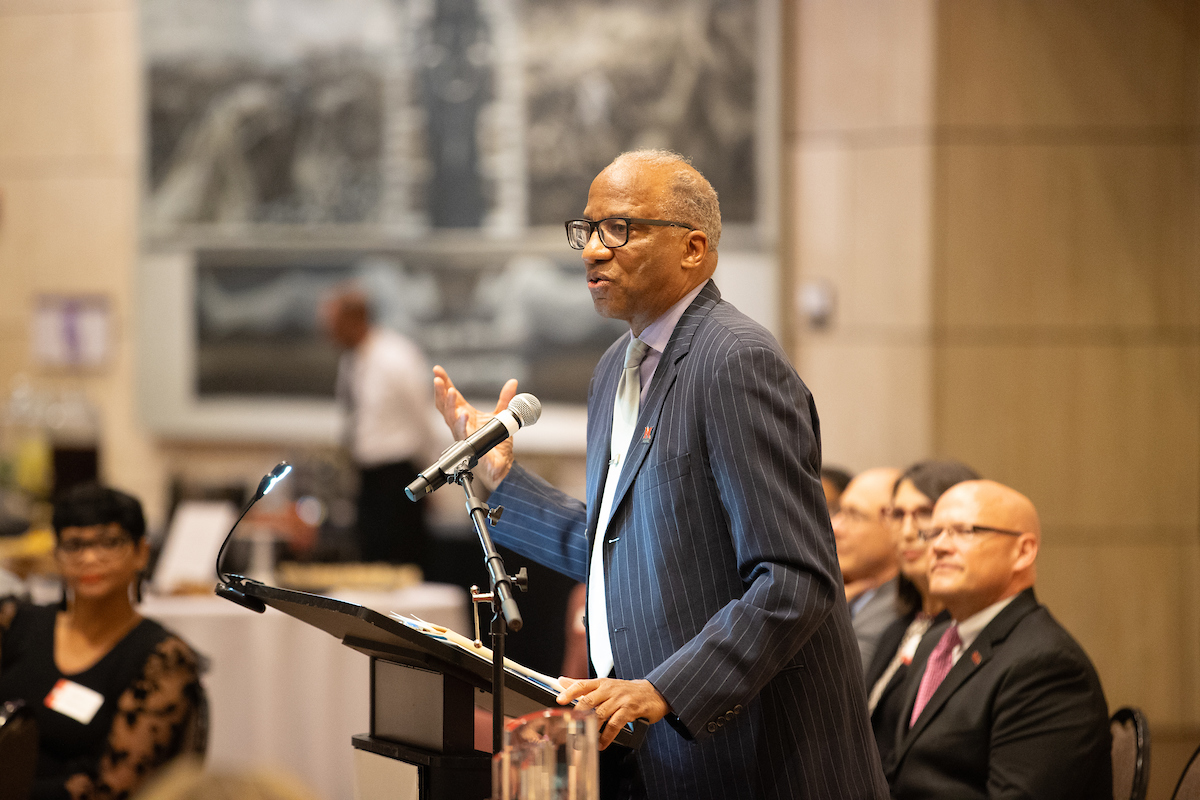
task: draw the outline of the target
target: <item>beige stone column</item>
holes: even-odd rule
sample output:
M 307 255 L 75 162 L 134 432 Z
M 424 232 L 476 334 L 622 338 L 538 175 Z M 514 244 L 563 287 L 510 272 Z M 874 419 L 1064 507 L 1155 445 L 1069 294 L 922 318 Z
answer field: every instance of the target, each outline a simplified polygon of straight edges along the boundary
M 46 2 L 12 0 L 0 4 L 0 392 L 5 398 L 14 375 L 24 372 L 45 389 L 81 388 L 101 411 L 101 477 L 144 498 L 151 517 L 157 521 L 162 490 L 157 454 L 136 416 L 133 392 L 134 315 L 132 286 L 136 249 L 138 168 L 141 137 L 135 3 L 129 0 Z M 29 319 L 39 293 L 98 293 L 109 297 L 112 323 L 111 362 L 100 371 L 69 375 L 39 370 L 30 360 Z
M 933 455 L 958 458 L 1031 496 L 1042 514 L 1044 529 L 1038 595 L 1089 651 L 1099 670 L 1112 708 L 1130 703 L 1146 710 L 1156 734 L 1151 796 L 1167 798 L 1184 760 L 1200 738 L 1200 7 L 1193 3 L 959 1 L 875 2 L 807 0 L 786 6 L 784 278 L 791 294 L 822 280 L 837 296 L 828 328 L 811 330 L 789 296 L 785 313 L 787 341 L 822 413 L 826 460 L 857 468 Z
M 788 341 L 801 374 L 815 396 L 821 419 L 825 461 L 858 470 L 877 465 L 901 466 L 928 454 L 931 448 L 931 384 L 933 149 L 935 5 L 924 0 L 805 0 L 789 6 L 785 70 L 790 91 L 785 110 L 784 155 L 786 209 L 782 230 L 785 278 L 790 281 Z M 818 330 L 797 311 L 799 295 L 806 291 L 828 292 L 834 303 L 828 325 Z
M 1170 731 L 1183 731 L 1192 748 L 1200 737 L 1200 177 L 1200 6 L 1179 3 L 1074 2 L 943 2 L 938 5 L 938 145 L 936 149 L 934 427 L 935 451 L 959 455 L 983 472 L 1030 495 L 1042 515 L 1044 535 L 1038 585 L 1040 597 L 1087 649 L 1099 669 L 1110 704 L 1142 706 L 1164 747 Z M 1160 796 L 1167 797 L 1179 771 L 1163 754 L 1151 771 Z

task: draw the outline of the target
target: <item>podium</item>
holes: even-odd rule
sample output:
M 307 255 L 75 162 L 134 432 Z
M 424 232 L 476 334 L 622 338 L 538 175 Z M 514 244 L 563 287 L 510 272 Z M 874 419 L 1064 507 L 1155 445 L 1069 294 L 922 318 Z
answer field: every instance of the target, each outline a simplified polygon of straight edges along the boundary
M 492 664 L 489 660 L 371 609 L 328 597 L 246 581 L 240 587 L 245 593 L 286 614 L 326 632 L 370 658 L 370 703 L 369 732 L 352 737 L 358 800 L 484 800 L 491 794 L 491 754 L 474 750 L 474 708 L 492 709 Z M 506 716 L 516 716 L 558 706 L 553 688 L 506 668 L 503 691 Z M 645 733 L 645 723 L 623 728 L 616 741 L 620 746 L 637 747 Z

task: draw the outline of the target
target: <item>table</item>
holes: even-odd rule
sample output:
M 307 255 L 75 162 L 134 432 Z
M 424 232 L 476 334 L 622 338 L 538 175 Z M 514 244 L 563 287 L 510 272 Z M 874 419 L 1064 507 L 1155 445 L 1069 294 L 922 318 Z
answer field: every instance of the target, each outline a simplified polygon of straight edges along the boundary
M 174 631 L 211 662 L 203 680 L 209 698 L 211 718 L 208 764 L 224 768 L 274 767 L 303 779 L 323 800 L 352 800 L 354 793 L 352 735 L 369 730 L 369 658 L 341 644 L 337 639 L 269 607 L 261 616 L 215 596 L 207 597 L 147 597 L 139 611 Z M 454 585 L 424 584 L 391 592 L 337 591 L 327 595 L 385 612 L 412 614 L 470 635 L 464 590 Z

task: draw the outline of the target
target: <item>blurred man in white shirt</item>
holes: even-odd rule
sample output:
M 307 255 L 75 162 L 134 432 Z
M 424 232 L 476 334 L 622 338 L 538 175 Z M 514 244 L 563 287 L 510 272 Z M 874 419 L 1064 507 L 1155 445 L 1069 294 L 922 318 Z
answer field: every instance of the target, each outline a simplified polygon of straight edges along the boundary
M 338 365 L 337 399 L 345 414 L 344 442 L 360 472 L 357 527 L 362 560 L 422 564 L 425 557 L 427 533 L 424 517 L 424 502 L 410 503 L 403 490 L 417 474 L 432 440 L 428 419 L 433 395 L 427 377 L 430 368 L 417 345 L 394 331 L 373 324 L 367 295 L 356 289 L 343 289 L 326 300 L 322 308 L 323 322 L 331 338 L 345 350 Z

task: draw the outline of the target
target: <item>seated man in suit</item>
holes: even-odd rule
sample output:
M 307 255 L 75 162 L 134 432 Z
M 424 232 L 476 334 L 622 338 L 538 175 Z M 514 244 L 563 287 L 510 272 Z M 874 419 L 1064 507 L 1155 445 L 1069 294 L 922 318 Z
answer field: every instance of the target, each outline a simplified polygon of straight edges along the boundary
M 1087 654 L 1036 599 L 1033 589 L 1040 536 L 1039 516 L 1027 497 L 992 481 L 966 481 L 951 488 L 937 501 L 930 526 L 921 532 L 932 548 L 929 591 L 944 602 L 953 620 L 931 629 L 917 651 L 904 689 L 906 700 L 896 750 L 888 771 L 893 798 L 1023 798 L 1107 800 L 1112 797 L 1108 708 L 1099 680 Z
M 884 517 L 884 510 L 890 506 L 892 488 L 900 474 L 899 470 L 891 468 L 868 469 L 851 480 L 841 496 L 839 509 L 832 519 L 839 564 L 864 672 L 871 661 L 881 635 L 901 614 L 897 605 L 898 565 L 892 532 Z

